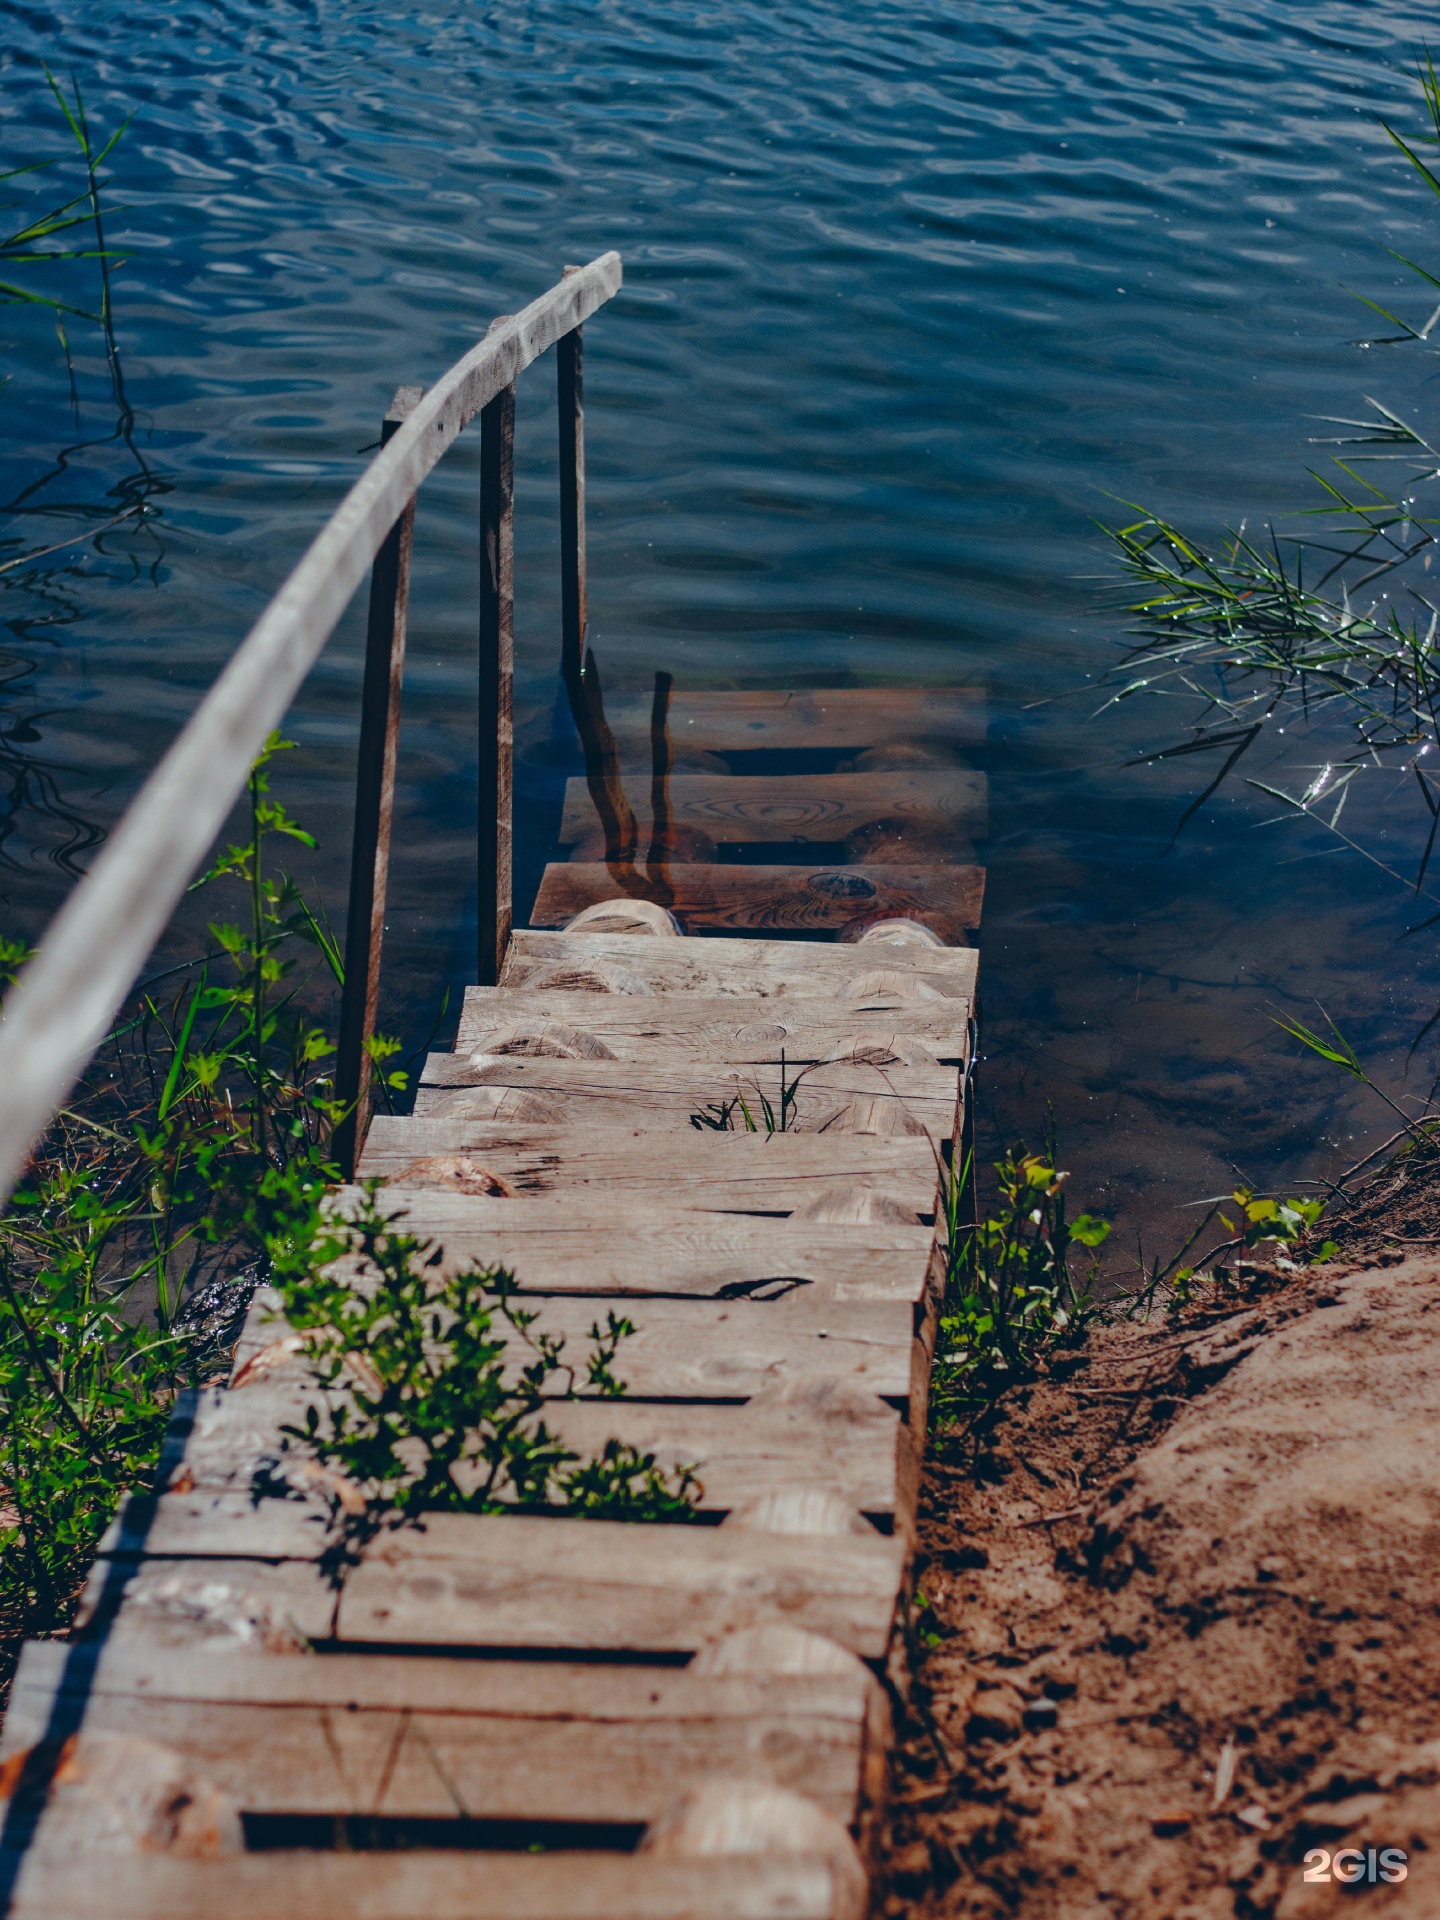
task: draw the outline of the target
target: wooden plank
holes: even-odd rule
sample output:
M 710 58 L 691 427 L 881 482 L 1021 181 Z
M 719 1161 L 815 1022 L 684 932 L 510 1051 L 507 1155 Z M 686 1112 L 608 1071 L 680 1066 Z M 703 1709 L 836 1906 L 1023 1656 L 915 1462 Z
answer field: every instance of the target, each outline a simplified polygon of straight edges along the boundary
M 557 989 L 627 994 L 685 994 L 766 1002 L 783 997 L 822 999 L 832 1013 L 862 1010 L 878 997 L 892 1006 L 897 996 L 922 1001 L 974 1001 L 979 957 L 973 949 L 908 948 L 715 937 L 679 940 L 628 934 L 574 934 L 515 929 L 500 982 L 501 988 Z M 765 1009 L 758 1004 L 746 1010 L 749 1018 L 763 1018 Z
M 959 1095 L 956 1069 L 885 1066 L 845 1061 L 782 1072 L 779 1066 L 741 1071 L 722 1062 L 650 1063 L 503 1057 L 478 1066 L 466 1062 L 449 1073 L 444 1086 L 427 1079 L 417 1092 L 414 1116 L 579 1126 L 625 1125 L 669 1132 L 729 1104 L 734 1131 L 749 1130 L 737 1103 L 743 1101 L 756 1131 L 766 1130 L 762 1096 L 780 1115 L 785 1091 L 794 1092 L 788 1127 L 796 1133 L 843 1132 L 926 1135 L 938 1142 L 952 1137 Z
M 513 467 L 515 391 L 513 383 L 494 397 L 481 412 L 480 486 L 480 568 L 478 678 L 479 831 L 477 841 L 477 960 L 479 981 L 492 985 L 498 978 L 513 920 Z
M 710 1776 L 750 1778 L 803 1792 L 845 1824 L 856 1818 L 874 1680 L 857 1661 L 848 1673 L 705 1676 L 658 1668 L 342 1655 L 260 1659 L 206 1649 L 165 1651 L 117 1645 L 80 1672 L 70 1647 L 33 1641 L 25 1649 L 8 1703 L 0 1764 L 43 1739 L 56 1708 L 83 1711 L 83 1738 L 108 1733 L 157 1743 L 183 1755 L 236 1807 L 252 1812 L 429 1818 L 532 1819 L 646 1824 Z
M 923 740 L 970 746 L 983 744 L 986 733 L 986 700 L 982 687 L 942 687 L 675 691 L 670 702 L 669 735 L 674 752 L 705 751 L 724 754 L 757 750 L 851 751 Z M 618 741 L 628 754 L 649 758 L 649 696 L 619 693 L 607 696 L 607 716 Z
M 455 1852 L 337 1854 L 294 1851 L 182 1859 L 160 1854 L 93 1853 L 76 1857 L 71 1844 L 52 1852 L 42 1844 L 31 1848 L 19 1865 L 7 1920 L 251 1920 L 833 1920 L 844 1911 L 834 1869 L 819 1855 L 727 1855 L 720 1872 L 714 1859 L 678 1860 L 612 1853 L 486 1854 Z
M 938 1285 L 934 1230 L 927 1227 L 883 1222 L 845 1226 L 689 1210 L 670 1204 L 607 1199 L 598 1210 L 587 1203 L 582 1218 L 564 1195 L 531 1197 L 521 1208 L 509 1202 L 436 1188 L 405 1188 L 391 1184 L 380 1199 L 384 1213 L 402 1215 L 406 1228 L 443 1247 L 442 1272 L 466 1265 L 509 1264 L 523 1293 L 628 1296 L 773 1294 L 798 1285 L 834 1301 L 893 1299 L 916 1303 Z M 357 1190 L 342 1191 L 340 1205 L 353 1204 Z
M 875 1532 L 838 1536 L 786 1535 L 726 1527 L 643 1525 L 563 1517 L 430 1515 L 423 1524 L 382 1534 L 363 1551 L 382 1571 L 357 1612 L 337 1621 L 340 1638 L 517 1648 L 688 1653 L 721 1634 L 755 1626 L 789 1624 L 830 1638 L 870 1663 L 884 1657 L 904 1576 L 904 1542 Z M 149 1557 L 137 1569 L 123 1615 L 139 1610 L 197 1628 L 206 1621 L 238 1651 L 260 1652 L 267 1631 L 280 1636 L 291 1618 L 316 1640 L 326 1638 L 337 1595 L 310 1561 L 322 1551 L 326 1535 L 318 1512 L 278 1498 L 252 1503 L 248 1490 L 197 1489 L 128 1504 L 107 1534 L 101 1554 L 131 1557 L 142 1539 Z M 378 1621 L 382 1586 L 402 1592 L 403 1612 Z M 425 1624 L 423 1604 L 444 1592 L 446 1609 Z M 433 1590 L 424 1583 L 435 1566 L 443 1584 Z M 227 1624 L 252 1622 L 248 1635 Z
M 8 998 L 0 1042 L 0 1201 L 7 1196 L 34 1142 L 111 1022 L 243 788 L 258 752 L 278 724 L 388 534 L 459 431 L 536 357 L 612 297 L 621 283 L 620 257 L 612 251 L 564 279 L 475 347 L 438 379 L 346 496 L 239 648 L 131 806 L 92 868 L 71 894 Z
M 669 1138 L 662 1161 L 651 1134 L 634 1128 L 507 1127 L 481 1122 L 376 1116 L 360 1171 L 408 1187 L 435 1187 L 517 1200 L 544 1194 L 585 1195 L 585 1202 L 646 1198 L 691 1209 L 790 1214 L 829 1188 L 868 1192 L 887 1203 L 887 1217 L 930 1225 L 935 1205 L 938 1172 L 929 1141 L 918 1137 L 880 1138 L 850 1134 L 758 1136 L 677 1131 Z
M 899 822 L 965 843 L 984 836 L 987 826 L 987 787 L 985 774 L 956 767 L 862 773 L 750 776 L 675 774 L 666 783 L 672 825 L 702 833 L 715 845 L 790 842 L 840 843 L 858 829 L 882 821 Z M 585 781 L 571 778 L 567 783 L 558 841 L 563 847 L 604 834 Z M 641 847 L 648 845 L 654 827 L 647 787 L 634 775 L 625 790 L 640 829 Z
M 964 1059 L 969 1005 L 966 1000 L 900 1000 L 881 1009 L 835 1013 L 792 995 L 753 1009 L 737 996 L 611 994 L 474 987 L 467 989 L 453 1059 L 480 1053 L 502 1053 L 508 1057 L 652 1059 L 705 1058 L 736 1064 L 776 1063 L 781 1057 L 799 1063 L 862 1053 L 901 1064 Z
M 907 1399 L 911 1391 L 915 1310 L 906 1300 L 835 1301 L 801 1287 L 772 1300 L 651 1299 L 625 1307 L 635 1331 L 619 1345 L 613 1370 L 632 1396 L 649 1400 L 742 1400 L 774 1381 L 792 1374 L 839 1376 L 883 1398 Z M 584 1391 L 584 1359 L 593 1346 L 588 1330 L 605 1317 L 595 1298 L 534 1296 L 526 1304 L 536 1317 L 530 1337 L 546 1334 L 561 1338 L 579 1376 L 561 1368 L 550 1378 L 548 1397 L 564 1397 L 573 1385 Z M 262 1305 L 235 1349 L 236 1378 L 261 1353 L 276 1363 L 265 1370 L 272 1382 L 302 1386 L 312 1377 L 304 1354 L 286 1349 L 287 1324 Z M 535 1357 L 533 1347 L 498 1320 L 493 1335 L 506 1346 L 514 1375 Z
M 764 1404 L 767 1397 L 786 1392 L 783 1379 L 757 1397 L 737 1405 L 629 1400 L 552 1402 L 545 1409 L 545 1425 L 580 1458 L 594 1458 L 612 1438 L 654 1455 L 665 1470 L 692 1468 L 701 1484 L 701 1510 L 721 1514 L 772 1490 L 804 1483 L 835 1494 L 861 1513 L 907 1518 L 913 1510 L 914 1443 L 896 1413 L 879 1401 L 868 1401 L 865 1415 L 828 1417 L 801 1397 L 792 1404 Z M 306 1412 L 321 1396 L 304 1388 L 271 1384 L 263 1378 L 234 1391 L 208 1390 L 199 1397 L 179 1473 L 193 1487 L 253 1489 L 266 1463 L 278 1459 L 282 1425 L 303 1426 Z M 304 1485 L 297 1452 L 285 1468 Z M 839 1384 L 820 1379 L 816 1390 Z
M 881 919 L 910 918 L 930 927 L 950 945 L 964 945 L 980 926 L 985 869 L 971 866 L 842 865 L 812 868 L 801 865 L 759 866 L 676 862 L 642 876 L 643 894 L 672 910 L 687 931 L 706 929 L 835 932 Z M 624 899 L 635 890 L 623 887 L 603 861 L 548 864 L 531 915 L 532 926 L 563 928 L 572 917 L 597 902 Z
M 414 514 L 413 501 L 391 530 L 376 557 L 371 574 L 357 772 L 342 998 L 336 1065 L 335 1095 L 347 1112 L 334 1131 L 332 1154 L 348 1175 L 353 1172 L 357 1148 L 369 1123 L 372 1071 L 367 1046 L 375 1030 L 386 905 L 395 772 L 406 641 Z M 423 387 L 398 388 L 381 426 L 381 445 L 388 444 L 423 395 Z
M 340 1601 L 339 1638 L 372 1644 L 439 1645 L 552 1645 L 607 1651 L 686 1651 L 742 1626 L 780 1620 L 837 1641 L 864 1659 L 880 1658 L 900 1591 L 902 1544 L 896 1539 L 790 1534 L 744 1534 L 710 1526 L 623 1526 L 605 1521 L 517 1521 L 437 1516 L 433 1551 L 418 1556 L 396 1540 L 372 1553 L 350 1574 Z M 546 1531 L 542 1541 L 522 1539 L 523 1529 Z M 461 1550 L 451 1557 L 439 1550 L 449 1539 Z

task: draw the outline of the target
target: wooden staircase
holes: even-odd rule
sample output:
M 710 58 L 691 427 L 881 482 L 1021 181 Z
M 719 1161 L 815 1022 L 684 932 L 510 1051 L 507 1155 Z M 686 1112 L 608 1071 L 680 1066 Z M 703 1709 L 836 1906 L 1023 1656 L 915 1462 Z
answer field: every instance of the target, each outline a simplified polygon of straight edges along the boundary
M 354 1565 L 332 1565 L 332 1504 L 290 1456 L 290 1489 L 265 1489 L 282 1425 L 301 1418 L 316 1389 L 268 1294 L 256 1298 L 228 1387 L 194 1395 L 176 1412 L 159 1496 L 131 1499 L 105 1539 L 74 1642 L 26 1647 L 0 1751 L 12 1813 L 42 1774 L 49 1785 L 10 1895 L 22 1920 L 860 1920 L 872 1827 L 884 1798 L 897 1620 L 905 1602 L 944 1250 L 936 1228 L 938 1167 L 960 1136 L 974 997 L 982 874 L 967 861 L 984 828 L 984 779 L 959 761 L 980 724 L 969 692 L 673 695 L 656 752 L 655 703 L 612 698 L 602 804 L 614 815 L 617 778 L 635 835 L 617 850 L 587 778 L 567 793 L 562 842 L 574 855 L 547 868 L 530 929 L 513 934 L 497 986 L 468 990 L 454 1052 L 430 1057 L 412 1116 L 374 1120 L 359 1168 L 451 1262 L 505 1263 L 545 1329 L 578 1341 L 608 1303 L 636 1324 L 618 1359 L 629 1398 L 553 1402 L 546 1423 L 582 1455 L 617 1437 L 698 1476 L 702 1525 L 636 1525 L 533 1514 L 444 1515 L 377 1537 Z M 713 1131 L 690 1114 L 776 1095 L 782 1074 L 798 1081 L 785 1132 Z M 773 753 L 816 770 L 776 772 L 751 756 Z

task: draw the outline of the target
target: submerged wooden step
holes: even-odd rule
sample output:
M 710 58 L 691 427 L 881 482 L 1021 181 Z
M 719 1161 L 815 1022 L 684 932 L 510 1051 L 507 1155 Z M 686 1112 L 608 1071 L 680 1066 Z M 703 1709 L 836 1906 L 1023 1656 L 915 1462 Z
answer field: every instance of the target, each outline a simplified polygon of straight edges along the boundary
M 547 865 L 531 915 L 534 927 L 562 927 L 578 913 L 600 901 L 646 898 L 668 907 L 687 929 L 778 930 L 800 933 L 836 932 L 888 918 L 911 918 L 933 929 L 950 945 L 963 945 L 979 930 L 984 888 L 984 869 L 971 866 L 923 866 L 851 865 L 818 867 L 667 863 L 660 867 L 633 869 L 623 878 L 600 862 L 572 862 Z
M 968 845 L 987 831 L 986 775 L 957 767 L 840 774 L 745 776 L 672 774 L 664 786 L 670 825 L 703 834 L 714 845 L 795 842 L 838 843 L 879 822 Z M 559 839 L 561 846 L 589 840 L 602 828 L 585 779 L 574 777 L 567 783 Z M 642 855 L 654 831 L 650 784 L 638 771 L 627 775 L 622 786 L 640 830 Z
M 694 750 L 723 754 L 762 750 L 854 751 L 925 740 L 972 747 L 983 744 L 986 731 L 986 699 L 982 687 L 944 687 L 674 691 L 668 705 L 668 738 L 674 752 Z M 650 694 L 609 694 L 605 701 L 606 720 L 623 754 L 649 762 L 653 700 Z

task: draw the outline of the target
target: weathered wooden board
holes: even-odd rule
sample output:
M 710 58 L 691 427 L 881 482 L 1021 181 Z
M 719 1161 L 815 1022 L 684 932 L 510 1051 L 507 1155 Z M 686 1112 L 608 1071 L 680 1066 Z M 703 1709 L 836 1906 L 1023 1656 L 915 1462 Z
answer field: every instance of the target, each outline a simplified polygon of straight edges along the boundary
M 823 1000 L 830 1018 L 863 1009 L 877 998 L 892 1006 L 896 998 L 974 1002 L 979 956 L 969 948 L 891 947 L 882 942 L 849 944 L 730 938 L 677 939 L 628 934 L 557 933 L 533 929 L 515 929 L 500 983 L 501 988 L 560 989 L 622 994 L 678 994 L 746 998 L 755 1002 L 791 997 Z M 746 1019 L 768 1017 L 765 1008 L 747 1007 Z
M 834 1869 L 821 1857 L 802 1855 L 727 1855 L 720 1872 L 714 1859 L 680 1860 L 614 1853 L 484 1854 L 453 1852 L 335 1854 L 300 1851 L 187 1859 L 152 1853 L 75 1853 L 70 1843 L 53 1852 L 42 1844 L 31 1849 L 20 1866 L 7 1920 L 834 1920 L 840 1901 Z
M 634 883 L 623 886 L 605 863 L 574 861 L 548 864 L 530 916 L 533 926 L 563 928 L 572 917 L 597 902 L 637 897 L 652 899 L 672 910 L 687 931 L 714 929 L 824 933 L 889 918 L 912 918 L 930 927 L 952 946 L 962 946 L 980 927 L 985 871 L 975 866 L 842 865 L 813 868 L 801 865 L 770 866 L 672 862 L 657 870 L 636 870 Z
M 441 1270 L 500 1263 L 510 1266 L 522 1291 L 546 1294 L 664 1296 L 771 1295 L 802 1284 L 826 1300 L 902 1299 L 916 1303 L 941 1283 L 934 1231 L 924 1226 L 882 1222 L 841 1226 L 780 1218 L 701 1212 L 662 1202 L 610 1199 L 597 1207 L 587 1202 L 582 1218 L 564 1195 L 533 1196 L 518 1208 L 512 1202 L 435 1188 L 408 1188 L 391 1183 L 381 1197 L 382 1211 L 444 1248 Z M 346 1188 L 336 1199 L 340 1207 L 355 1205 L 358 1190 Z
M 342 1655 L 260 1659 L 205 1649 L 160 1651 L 117 1645 L 84 1671 L 63 1644 L 31 1642 L 15 1678 L 0 1746 L 0 1764 L 44 1738 L 58 1703 L 84 1707 L 84 1739 L 100 1733 L 156 1742 L 181 1754 L 240 1810 L 288 1813 L 522 1819 L 646 1823 L 709 1776 L 750 1778 L 801 1791 L 846 1824 L 855 1818 L 861 1796 L 867 1715 L 875 1713 L 875 1681 L 857 1661 L 850 1673 L 704 1676 L 658 1668 Z
M 932 1145 L 922 1137 L 883 1138 L 846 1134 L 760 1136 L 701 1133 L 687 1127 L 670 1134 L 662 1157 L 651 1134 L 640 1129 L 527 1126 L 515 1128 L 481 1122 L 378 1116 L 372 1125 L 359 1172 L 411 1187 L 431 1186 L 519 1201 L 532 1194 L 568 1194 L 588 1207 L 616 1196 L 631 1200 L 646 1197 L 687 1208 L 756 1213 L 792 1214 L 826 1190 L 865 1191 L 884 1201 L 890 1216 L 928 1224 L 933 1217 L 938 1178 Z
M 667 1132 L 696 1123 L 692 1115 L 720 1119 L 728 1105 L 731 1131 L 766 1131 L 763 1101 L 768 1100 L 777 1119 L 789 1094 L 788 1129 L 798 1133 L 849 1132 L 889 1135 L 924 1135 L 937 1142 L 953 1137 L 959 1082 L 954 1068 L 889 1066 L 850 1061 L 796 1067 L 743 1070 L 715 1061 L 654 1063 L 504 1057 L 476 1065 L 466 1059 L 448 1068 L 443 1085 L 430 1079 L 418 1089 L 413 1113 L 418 1117 L 579 1126 L 624 1125 Z
M 806 1484 L 833 1493 L 860 1512 L 885 1516 L 898 1513 L 906 1525 L 914 1506 L 915 1443 L 895 1412 L 863 1395 L 864 1417 L 830 1413 L 801 1395 L 786 1401 L 795 1384 L 781 1381 L 746 1403 L 731 1405 L 638 1402 L 633 1400 L 553 1402 L 545 1408 L 546 1427 L 581 1458 L 594 1458 L 612 1438 L 654 1455 L 666 1470 L 693 1467 L 702 1486 L 702 1509 L 723 1513 L 777 1488 Z M 250 1490 L 265 1462 L 276 1459 L 282 1425 L 303 1426 L 306 1412 L 321 1396 L 298 1386 L 270 1384 L 264 1375 L 239 1389 L 206 1391 L 198 1397 L 180 1471 L 182 1485 Z M 838 1384 L 822 1377 L 813 1383 L 820 1395 Z M 285 1471 L 303 1489 L 298 1466 Z
M 776 1380 L 798 1374 L 840 1377 L 880 1397 L 907 1398 L 913 1388 L 915 1310 L 906 1300 L 836 1302 L 799 1287 L 774 1300 L 651 1299 L 624 1307 L 634 1331 L 620 1343 L 612 1369 L 633 1397 L 650 1400 L 734 1400 L 748 1398 Z M 525 1308 L 536 1317 L 526 1339 L 497 1318 L 494 1339 L 508 1348 L 514 1378 L 535 1358 L 534 1339 L 543 1334 L 560 1338 L 574 1372 L 564 1366 L 549 1377 L 548 1398 L 585 1391 L 585 1356 L 593 1349 L 589 1331 L 606 1316 L 594 1298 L 536 1296 Z M 236 1380 L 262 1368 L 268 1381 L 304 1387 L 311 1374 L 303 1353 L 295 1351 L 289 1327 L 264 1304 L 255 1309 L 235 1352 Z
M 742 999 L 683 994 L 643 995 L 470 987 L 467 991 L 452 1059 L 461 1060 L 473 1054 L 533 1057 L 656 1060 L 705 1058 L 735 1064 L 778 1063 L 782 1053 L 790 1063 L 894 1054 L 895 1064 L 921 1065 L 934 1060 L 959 1061 L 964 1058 L 969 1005 L 965 1000 L 915 1001 L 893 996 L 884 1008 L 836 1014 L 791 995 L 752 1009 Z
M 831 1638 L 871 1663 L 883 1658 L 904 1578 L 904 1541 L 872 1532 L 838 1536 L 784 1535 L 725 1527 L 630 1524 L 564 1517 L 432 1515 L 421 1525 L 382 1533 L 363 1553 L 379 1570 L 357 1612 L 337 1621 L 341 1639 L 521 1648 L 670 1653 L 692 1651 L 724 1632 L 786 1623 Z M 129 1501 L 105 1538 L 101 1555 L 147 1553 L 134 1574 L 122 1618 L 139 1613 L 246 1651 L 261 1651 L 269 1635 L 284 1645 L 291 1620 L 312 1641 L 328 1637 L 338 1592 L 312 1564 L 327 1538 L 323 1515 L 296 1502 L 271 1499 L 253 1505 L 248 1491 L 195 1489 L 150 1502 Z M 383 1585 L 401 1598 L 400 1611 L 381 1619 Z M 437 1567 L 437 1587 L 424 1584 Z
M 715 845 L 780 842 L 841 842 L 859 828 L 881 821 L 924 827 L 936 835 L 967 843 L 985 835 L 987 815 L 986 775 L 955 767 L 843 774 L 728 777 L 679 773 L 671 776 L 666 786 L 672 824 L 701 832 Z M 568 781 L 558 839 L 563 847 L 604 833 L 584 779 Z M 636 773 L 625 782 L 626 795 L 640 831 L 641 851 L 648 847 L 653 829 L 649 782 Z
M 986 732 L 986 704 L 983 688 L 953 687 L 674 691 L 668 707 L 668 738 L 673 750 L 727 753 L 761 750 L 858 750 L 921 739 L 973 746 L 983 744 Z M 650 764 L 651 695 L 614 693 L 606 696 L 606 716 L 618 744 L 627 755 Z

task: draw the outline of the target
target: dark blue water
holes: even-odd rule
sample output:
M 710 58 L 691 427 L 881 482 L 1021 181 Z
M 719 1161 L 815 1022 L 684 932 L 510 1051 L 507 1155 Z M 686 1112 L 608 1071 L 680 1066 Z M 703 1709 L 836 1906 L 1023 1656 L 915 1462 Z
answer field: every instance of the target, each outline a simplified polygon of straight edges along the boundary
M 1364 390 L 1411 410 L 1432 394 L 1426 360 L 1357 348 L 1370 320 L 1347 286 L 1423 317 L 1424 299 L 1384 250 L 1434 247 L 1432 207 L 1377 123 L 1420 124 L 1409 64 L 1434 16 L 1386 3 L 1157 5 L 1016 0 L 741 5 L 562 0 L 510 5 L 64 0 L 0 7 L 0 137 L 7 166 L 65 149 L 39 63 L 79 75 L 100 126 L 135 117 L 113 159 L 116 333 L 137 432 L 117 440 L 96 330 L 71 322 L 80 425 L 72 431 L 67 367 L 47 315 L 0 309 L 3 497 L 44 481 L 0 536 L 61 540 L 139 487 L 155 511 L 6 584 L 8 752 L 20 786 L 1 884 L 11 925 L 33 931 L 60 898 L 91 824 L 111 821 L 359 468 L 394 386 L 434 378 L 488 323 L 605 247 L 624 253 L 626 290 L 587 331 L 592 639 L 611 685 L 643 688 L 661 666 L 688 684 L 966 681 L 989 689 L 991 829 L 984 949 L 988 1126 L 1035 1130 L 1050 1099 L 1078 1184 L 1154 1236 L 1168 1207 L 1230 1183 L 1232 1164 L 1264 1183 L 1344 1166 L 1385 1117 L 1294 1057 L 1268 1015 L 1322 1001 L 1388 1073 L 1439 990 L 1430 937 L 1397 942 L 1413 910 L 1384 874 L 1282 828 L 1240 787 L 1165 852 L 1194 772 L 1127 770 L 1122 762 L 1172 723 L 1154 710 L 1092 720 L 1093 700 L 1055 698 L 1103 672 L 1120 631 L 1096 520 L 1141 500 L 1205 534 L 1313 501 L 1309 416 L 1353 412 Z M 476 449 L 462 446 L 422 498 L 390 948 L 389 1024 L 420 1035 L 442 990 L 472 973 Z M 552 370 L 544 363 L 521 385 L 517 538 L 518 699 L 533 730 L 553 699 L 558 627 Z M 358 688 L 358 623 L 348 619 L 293 713 L 285 795 L 323 836 L 316 878 L 340 912 Z M 557 777 L 538 760 L 522 767 L 522 916 L 556 823 Z M 99 441 L 51 470 L 65 442 Z M 1394 800 L 1397 849 L 1412 819 Z

